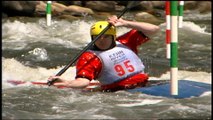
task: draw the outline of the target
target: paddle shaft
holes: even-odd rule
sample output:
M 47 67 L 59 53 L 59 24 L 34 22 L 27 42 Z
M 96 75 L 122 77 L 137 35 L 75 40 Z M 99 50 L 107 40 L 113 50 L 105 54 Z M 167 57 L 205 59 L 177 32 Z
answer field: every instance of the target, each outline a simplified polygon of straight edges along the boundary
M 99 33 L 99 35 L 95 37 L 95 39 L 90 42 L 85 48 L 72 59 L 69 63 L 70 64 L 68 64 L 61 70 L 56 74 L 56 76 L 60 76 L 61 75 L 71 66 L 72 66 L 72 64 L 76 62 L 80 56 L 92 46 L 100 37 L 101 36 L 113 25 L 109 24 L 108 25 L 105 29 L 100 32 L 102 33 Z M 134 1 L 131 1 L 127 6 L 121 13 L 121 14 L 117 16 L 118 18 L 119 19 L 124 13 L 130 9 L 133 4 Z M 49 86 L 53 84 L 57 79 L 53 79 L 55 80 L 49 81 L 47 83 Z
M 65 66 L 62 70 L 57 73 L 56 76 L 59 76 L 63 74 L 71 65 L 77 61 L 79 57 L 93 45 L 100 37 L 101 36 L 113 25 L 109 24 L 99 35 L 95 37 L 95 39 L 90 42 L 85 48 L 72 59 L 70 63 L 69 61 L 69 64 Z M 120 18 L 127 10 L 126 8 L 125 11 L 121 12 L 123 13 L 119 15 L 118 18 Z

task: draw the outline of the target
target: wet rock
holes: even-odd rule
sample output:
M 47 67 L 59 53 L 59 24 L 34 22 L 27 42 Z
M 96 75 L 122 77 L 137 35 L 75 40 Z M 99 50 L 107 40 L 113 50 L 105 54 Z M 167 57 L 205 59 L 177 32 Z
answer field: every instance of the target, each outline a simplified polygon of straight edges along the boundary
M 184 4 L 184 9 L 187 10 L 191 10 L 196 9 L 197 3 L 196 1 L 185 1 Z
M 198 9 L 200 13 L 206 13 L 211 12 L 211 1 L 200 1 L 196 4 L 198 4 Z
M 35 16 L 46 16 L 46 3 L 42 1 L 38 1 L 40 2 L 36 5 Z
M 200 12 L 201 13 L 206 13 L 211 12 L 211 1 L 185 1 L 184 4 L 184 10 L 196 10 Z
M 141 21 L 144 22 L 142 21 L 155 24 L 159 24 L 163 22 L 163 20 L 158 19 L 153 15 L 146 12 L 140 12 L 135 14 L 135 18 L 137 21 Z
M 64 19 L 69 21 L 78 20 L 79 18 L 80 17 L 76 17 L 71 15 L 60 15 L 56 18 L 60 19 Z
M 5 14 L 7 14 L 7 16 L 34 16 L 34 11 L 35 13 L 36 5 L 39 3 L 36 1 L 2 1 L 2 12 Z
M 93 10 L 89 8 L 82 7 L 74 5 L 70 5 L 72 6 L 68 6 L 66 10 L 64 11 L 68 13 L 70 12 L 74 12 L 82 15 L 86 14 L 87 16 L 87 14 L 91 15 L 94 14 Z
M 114 1 L 88 1 L 87 3 L 86 1 L 86 6 L 84 6 L 92 9 L 96 11 L 103 12 L 112 12 L 116 10 L 116 6 L 115 8 L 116 2 Z
M 52 14 L 53 16 L 57 16 L 70 15 L 74 17 L 80 17 L 78 18 L 84 17 L 88 15 L 96 16 L 98 17 L 100 13 L 98 12 L 101 12 L 111 14 L 115 14 L 116 12 L 120 12 L 130 3 L 126 1 L 52 1 Z M 3 1 L 2 4 L 2 10 L 3 8 L 2 15 L 3 17 L 12 16 L 22 16 L 45 17 L 46 15 L 46 2 L 48 1 Z M 164 17 L 165 15 L 164 11 L 165 7 L 165 1 L 137 1 L 138 5 L 130 9 L 130 11 L 142 12 L 146 12 L 154 16 L 156 19 L 160 17 Z M 195 10 L 199 12 L 200 13 L 206 13 L 211 12 L 211 1 L 184 1 L 184 11 L 185 13 L 187 9 L 190 13 L 190 10 Z M 137 20 L 141 18 L 137 15 Z M 147 16 L 143 18 L 144 20 Z M 99 18 L 102 18 L 102 14 L 101 17 Z
M 53 2 L 52 5 L 52 11 L 55 11 L 60 13 L 61 12 L 62 12 L 68 8 L 67 6 L 59 3 Z

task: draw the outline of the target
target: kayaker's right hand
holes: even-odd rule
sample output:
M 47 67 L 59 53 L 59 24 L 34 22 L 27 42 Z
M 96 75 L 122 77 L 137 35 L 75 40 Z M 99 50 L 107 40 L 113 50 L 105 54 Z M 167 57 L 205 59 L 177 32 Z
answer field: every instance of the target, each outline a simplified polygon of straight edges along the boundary
M 61 76 L 50 76 L 48 79 L 47 83 L 49 86 L 53 84 L 55 83 L 53 82 L 62 82 L 63 80 L 59 77 Z

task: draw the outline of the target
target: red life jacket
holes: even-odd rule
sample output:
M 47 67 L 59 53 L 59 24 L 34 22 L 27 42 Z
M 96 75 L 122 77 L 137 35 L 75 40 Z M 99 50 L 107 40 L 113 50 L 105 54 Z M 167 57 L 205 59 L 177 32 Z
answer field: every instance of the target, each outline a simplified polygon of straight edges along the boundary
M 80 77 L 81 78 L 86 78 L 90 80 L 96 79 L 101 76 L 99 76 L 103 66 L 101 60 L 94 53 L 90 51 L 87 51 L 82 54 L 77 62 L 76 67 L 77 71 L 76 78 Z M 118 90 L 127 88 L 128 89 L 134 86 L 140 85 L 146 83 L 148 79 L 148 75 L 144 73 L 139 73 L 134 75 L 133 75 L 126 78 L 117 82 L 111 84 L 103 85 L 102 88 L 104 90 L 116 91 L 116 89 Z M 144 43 L 150 39 L 147 37 L 142 33 L 136 30 L 132 30 L 127 33 L 117 38 L 117 41 L 121 42 L 122 44 L 128 47 L 134 52 L 137 54 L 138 53 L 137 48 L 140 45 Z

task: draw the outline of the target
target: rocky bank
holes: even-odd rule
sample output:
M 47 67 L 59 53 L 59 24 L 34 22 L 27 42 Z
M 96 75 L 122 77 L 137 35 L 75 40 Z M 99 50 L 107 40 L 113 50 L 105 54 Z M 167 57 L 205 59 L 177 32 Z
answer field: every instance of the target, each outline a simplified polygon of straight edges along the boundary
M 128 5 L 128 1 L 52 1 L 51 7 L 52 9 L 51 13 L 53 17 L 56 17 L 60 19 L 67 19 L 71 20 L 80 19 L 85 16 L 89 15 L 98 19 L 104 19 L 111 15 L 116 14 L 121 11 Z M 46 15 L 46 9 L 47 1 L 2 1 L 2 17 L 5 18 L 15 16 L 41 17 L 45 17 Z M 129 10 L 134 13 L 134 16 L 136 20 L 140 21 L 144 21 L 148 20 L 155 23 L 161 22 L 162 21 L 158 18 L 162 18 L 165 17 L 165 1 L 137 1 L 137 5 L 134 6 Z M 196 11 L 200 13 L 201 14 L 203 14 L 211 12 L 211 1 L 185 1 L 184 4 L 184 12 Z

